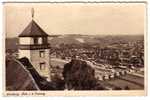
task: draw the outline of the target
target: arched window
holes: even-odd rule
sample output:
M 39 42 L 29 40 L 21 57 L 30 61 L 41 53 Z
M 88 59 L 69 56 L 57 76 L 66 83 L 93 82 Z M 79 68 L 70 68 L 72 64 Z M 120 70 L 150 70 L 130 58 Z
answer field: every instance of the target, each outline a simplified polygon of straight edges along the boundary
M 42 37 L 39 37 L 38 40 L 38 44 L 42 44 Z

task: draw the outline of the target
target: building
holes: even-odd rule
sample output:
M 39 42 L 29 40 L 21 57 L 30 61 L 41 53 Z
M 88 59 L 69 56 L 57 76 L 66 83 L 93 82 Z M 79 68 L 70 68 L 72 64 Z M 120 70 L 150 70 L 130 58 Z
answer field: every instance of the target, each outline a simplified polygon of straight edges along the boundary
M 19 36 L 19 58 L 26 57 L 27 57 L 32 64 L 40 75 L 44 77 L 48 80 L 50 80 L 50 55 L 49 57 L 50 51 L 49 52 L 50 48 L 50 44 L 48 42 L 48 34 L 45 33 L 41 27 L 40 29 L 40 27 L 33 19 L 32 17 L 32 21 L 29 24 L 23 31 Z

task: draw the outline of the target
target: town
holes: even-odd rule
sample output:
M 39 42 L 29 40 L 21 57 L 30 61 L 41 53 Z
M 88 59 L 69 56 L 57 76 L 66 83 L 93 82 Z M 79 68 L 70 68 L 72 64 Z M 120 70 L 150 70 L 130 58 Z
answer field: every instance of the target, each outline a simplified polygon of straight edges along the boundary
M 69 45 L 61 44 L 61 46 L 56 48 L 53 48 L 51 51 L 51 56 L 52 64 L 54 65 L 53 70 L 53 75 L 55 75 L 58 71 L 60 75 L 58 76 L 62 76 L 60 72 L 62 72 L 63 64 L 59 66 L 58 66 L 57 62 L 61 62 L 65 61 L 68 62 L 72 60 L 70 59 L 78 59 L 86 61 L 88 63 L 89 63 L 94 67 L 96 75 L 96 78 L 102 81 L 107 80 L 111 80 L 118 76 L 126 79 L 131 81 L 131 80 L 138 83 L 136 78 L 134 77 L 130 79 L 131 78 L 126 77 L 125 74 L 130 74 L 131 76 L 134 75 L 144 78 L 144 41 L 135 41 L 137 42 L 123 43 L 117 43 L 109 45 L 103 48 L 99 48 L 97 44 L 93 45 L 88 45 L 86 48 L 86 45 L 80 46 L 82 45 L 73 44 L 75 45 Z M 141 80 L 140 84 L 142 83 L 144 86 L 144 82 L 143 80 L 143 84 Z M 62 59 L 63 60 L 58 60 L 58 59 Z
M 104 87 L 107 87 L 107 89 L 112 89 L 117 86 L 121 89 L 127 88 L 128 89 L 143 89 L 144 87 L 144 42 L 142 39 L 132 42 L 119 42 L 121 41 L 112 44 L 112 43 L 102 47 L 98 44 L 97 43 L 93 44 L 87 44 L 83 43 L 77 44 L 76 43 L 68 44 L 61 43 L 50 48 L 50 54 L 49 52 L 51 68 L 50 70 L 51 74 L 51 79 L 55 81 L 56 75 L 59 79 L 63 80 L 63 69 L 65 64 L 69 62 L 73 59 L 77 59 L 80 60 L 85 61 L 90 65 L 92 66 L 95 71 L 95 76 L 102 84 L 103 82 Z M 8 55 L 11 55 L 17 59 L 18 59 L 18 50 L 14 51 L 14 50 L 7 49 L 7 51 L 6 51 Z M 118 85 L 120 80 L 124 82 L 120 88 Z M 134 86 L 137 85 L 136 87 Z

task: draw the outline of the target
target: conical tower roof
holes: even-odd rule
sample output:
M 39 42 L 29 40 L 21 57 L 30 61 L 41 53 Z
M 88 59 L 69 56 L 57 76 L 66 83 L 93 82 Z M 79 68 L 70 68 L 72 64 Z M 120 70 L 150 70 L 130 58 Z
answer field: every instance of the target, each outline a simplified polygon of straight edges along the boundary
M 46 37 L 49 35 L 45 32 L 44 31 L 33 19 L 29 24 L 23 31 L 19 36 L 20 37 Z

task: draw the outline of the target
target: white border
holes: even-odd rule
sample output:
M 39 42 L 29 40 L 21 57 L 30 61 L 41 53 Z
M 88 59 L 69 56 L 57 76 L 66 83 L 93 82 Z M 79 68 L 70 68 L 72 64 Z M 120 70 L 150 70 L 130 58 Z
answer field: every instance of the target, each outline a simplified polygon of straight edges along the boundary
M 4 48 L 3 50 L 2 48 L 3 46 L 2 42 L 3 44 L 2 39 L 3 41 L 2 34 L 2 28 L 3 24 L 1 22 L 0 27 L 1 25 L 0 34 L 1 34 L 0 38 L 1 42 L 0 47 L 1 48 L 0 57 L 1 60 L 0 61 L 1 66 L 0 69 L 0 81 L 1 79 L 2 80 L 2 76 L 1 78 L 2 74 L 2 69 L 3 61 L 2 63 L 3 55 L 2 57 L 3 53 Z M 148 44 L 148 48 L 149 50 L 149 46 L 148 42 L 150 41 L 150 37 L 149 36 L 147 31 L 147 36 L 148 37 L 144 37 L 147 38 L 147 43 L 145 44 Z M 138 100 L 138 99 L 142 100 L 140 99 L 147 99 L 149 98 L 143 97 L 138 98 L 140 97 L 133 97 Z M 54 97 L 52 98 L 48 98 L 51 99 L 57 99 L 55 100 L 61 99 L 61 100 L 65 98 L 63 97 L 56 98 Z M 78 99 L 89 99 L 89 100 L 93 98 L 81 97 Z M 11 99 L 16 99 L 14 100 L 19 99 L 20 100 L 20 98 L 27 99 L 25 97 L 15 98 L 14 97 Z M 125 98 L 119 97 L 118 100 L 122 99 L 126 100 L 127 98 L 130 99 L 127 97 Z M 0 5 L 0 12 L 2 12 L 2 2 Z M 81 1 L 81 0 L 64 0 L 67 1 Z M 0 13 L 0 17 L 2 21 L 0 22 L 4 21 L 2 19 L 2 13 Z M 147 61 L 148 66 L 147 64 L 148 67 L 150 64 L 149 58 Z M 144 1 L 142 0 L 127 0 L 130 1 Z M 148 52 L 147 50 L 147 55 L 148 53 L 147 57 L 148 59 L 150 56 Z M 1 82 L 0 89 L 1 90 L 3 90 L 2 89 L 2 81 Z M 112 0 L 100 0 L 101 1 L 114 1 Z M 39 99 L 40 100 L 41 98 L 36 97 L 33 99 L 37 99 L 35 100 Z M 37 1 L 38 1 L 38 2 L 43 0 L 33 0 L 32 1 Z M 53 1 L 63 1 L 61 0 L 50 0 Z M 15 1 L 25 1 L 25 0 L 16 0 Z M 124 0 L 114 0 L 117 1 L 126 1 Z M 110 97 L 112 98 L 106 98 L 109 99 L 114 99 L 114 97 Z M 13 1 L 15 0 L 4 0 L 7 1 Z M 31 2 L 31 1 L 31 0 L 28 0 L 27 0 L 26 1 L 30 2 Z M 149 9 L 149 3 L 148 5 L 148 11 Z M 147 25 L 148 29 L 147 30 L 148 32 L 149 27 Z M 3 99 L 9 99 L 5 97 L 6 98 L 2 98 Z M 101 98 L 97 98 L 97 100 L 99 99 L 103 99 Z M 149 82 L 149 77 L 148 78 L 148 84 Z M 147 14 L 149 16 L 150 16 L 148 12 Z M 2 91 L 1 91 L 0 91 L 1 95 L 2 93 Z M 148 85 L 148 90 L 149 90 L 149 86 Z M 44 98 L 46 99 L 46 97 L 41 97 Z M 70 98 L 73 99 L 77 99 L 75 98 Z M 83 0 L 82 1 L 86 1 L 87 0 Z M 89 0 L 87 1 L 91 1 L 93 0 Z M 94 1 L 98 1 L 98 0 L 94 0 Z M 148 23 L 149 25 L 149 21 L 148 19 Z M 148 75 L 149 76 L 150 76 L 149 74 L 150 74 L 149 72 Z M 148 91 L 148 96 L 149 94 L 149 93 Z M 107 99 L 104 97 L 103 97 L 103 98 Z M 0 100 L 2 99 L 0 97 Z M 134 98 L 129 98 L 132 99 Z M 145 1 L 147 0 L 143 0 Z

